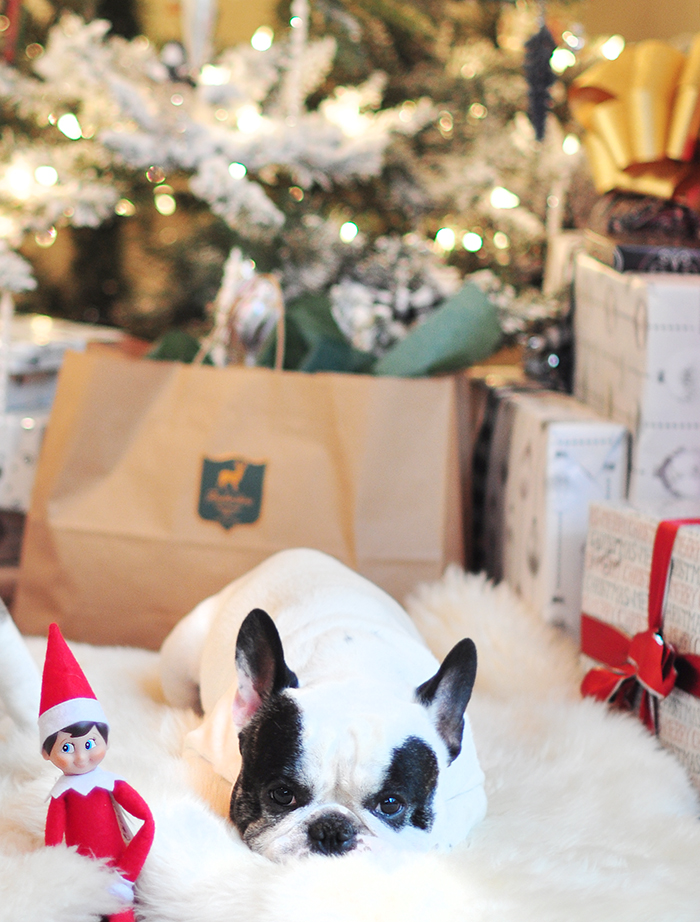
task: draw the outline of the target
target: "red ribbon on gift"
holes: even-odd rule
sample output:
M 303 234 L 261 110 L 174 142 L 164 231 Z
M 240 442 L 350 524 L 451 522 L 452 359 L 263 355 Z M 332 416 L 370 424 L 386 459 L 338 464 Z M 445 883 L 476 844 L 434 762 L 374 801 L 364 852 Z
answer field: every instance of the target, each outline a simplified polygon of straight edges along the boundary
M 700 698 L 700 656 L 692 654 L 681 655 L 662 638 L 663 610 L 674 543 L 679 528 L 684 525 L 700 525 L 700 519 L 678 519 L 660 521 L 655 535 L 650 576 L 648 608 L 648 629 L 630 637 L 622 631 L 594 617 L 584 613 L 581 620 L 581 647 L 584 654 L 606 665 L 591 669 L 584 678 L 581 687 L 582 695 L 630 708 L 640 688 L 639 717 L 651 731 L 657 732 L 658 701 L 668 696 L 675 687 Z

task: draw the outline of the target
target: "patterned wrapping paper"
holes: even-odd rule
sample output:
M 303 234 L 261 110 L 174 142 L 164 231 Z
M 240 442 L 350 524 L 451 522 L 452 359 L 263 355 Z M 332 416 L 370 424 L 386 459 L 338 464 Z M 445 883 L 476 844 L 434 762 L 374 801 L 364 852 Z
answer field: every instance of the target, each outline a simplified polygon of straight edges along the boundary
M 649 582 L 654 539 L 660 518 L 629 507 L 594 503 L 590 509 L 583 587 L 583 612 L 618 629 L 630 637 L 645 631 L 648 625 Z M 665 642 L 673 645 L 679 654 L 700 654 L 700 526 L 684 526 L 679 530 L 673 549 L 672 562 L 665 603 L 662 634 Z M 660 700 L 658 710 L 658 733 L 660 742 L 675 753 L 687 769 L 695 785 L 700 789 L 700 699 L 676 687 L 667 698 Z
M 577 397 L 601 414 L 626 425 L 633 434 L 633 442 L 629 500 L 634 506 L 664 518 L 700 515 L 700 277 L 683 275 L 620 273 L 581 253 L 577 259 L 575 289 L 576 301 L 575 322 L 576 356 L 574 391 Z
M 490 447 L 484 506 L 483 567 L 494 580 L 505 579 L 518 595 L 531 605 L 545 621 L 562 625 L 575 635 L 578 631 L 583 564 L 589 502 L 593 500 L 622 500 L 626 493 L 628 434 L 624 426 L 606 420 L 568 395 L 547 391 L 520 391 L 504 388 L 499 402 Z
M 122 331 L 102 326 L 59 319 L 37 314 L 9 316 L 7 352 L 6 407 L 4 413 L 0 412 L 0 511 L 28 512 L 40 452 L 56 389 L 60 369 L 67 351 L 84 351 L 92 343 L 117 344 L 126 337 Z
M 29 508 L 32 490 L 42 443 L 49 417 L 49 412 L 32 412 L 8 413 L 0 417 L 0 510 L 8 510 L 18 512 L 26 512 Z

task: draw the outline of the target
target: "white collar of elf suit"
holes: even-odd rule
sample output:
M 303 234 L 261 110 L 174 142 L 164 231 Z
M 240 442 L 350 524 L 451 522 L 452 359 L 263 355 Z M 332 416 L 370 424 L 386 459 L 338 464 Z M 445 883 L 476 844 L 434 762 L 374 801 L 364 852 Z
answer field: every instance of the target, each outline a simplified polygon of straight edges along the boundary
M 98 767 L 84 774 L 63 775 L 58 779 L 50 793 L 50 797 L 57 798 L 70 789 L 82 795 L 86 795 L 96 788 L 103 788 L 110 792 L 114 790 L 115 782 L 119 779 L 117 775 Z

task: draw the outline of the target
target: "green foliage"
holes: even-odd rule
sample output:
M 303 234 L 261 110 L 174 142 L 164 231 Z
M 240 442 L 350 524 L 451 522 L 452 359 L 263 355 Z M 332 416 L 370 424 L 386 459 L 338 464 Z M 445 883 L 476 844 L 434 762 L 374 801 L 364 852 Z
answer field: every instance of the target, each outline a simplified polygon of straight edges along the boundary
M 374 360 L 372 356 L 355 349 L 349 344 L 332 317 L 329 297 L 325 294 L 305 295 L 290 302 L 285 308 L 285 349 L 283 367 L 288 370 L 365 372 L 370 370 Z M 258 364 L 273 368 L 276 351 L 277 335 L 275 330 L 271 335 L 260 354 Z
M 378 360 L 374 370 L 376 374 L 399 376 L 418 376 L 455 371 L 473 364 L 488 357 L 498 348 L 503 336 L 496 308 L 475 284 L 467 283 L 424 321 Z
M 491 355 L 498 347 L 502 339 L 497 310 L 484 293 L 472 283 L 468 283 L 379 359 L 353 348 L 343 336 L 332 316 L 329 299 L 324 295 L 299 298 L 290 304 L 286 313 L 286 328 L 284 366 L 286 370 L 370 373 L 403 377 L 411 377 L 450 372 L 466 367 Z M 259 364 L 273 367 L 277 333 L 273 333 L 260 356 Z
M 180 329 L 171 329 L 164 333 L 148 353 L 147 357 L 155 360 L 168 361 L 178 361 L 188 363 L 193 362 L 199 352 L 200 341 L 189 333 Z M 213 364 L 207 355 L 204 360 L 203 364 Z

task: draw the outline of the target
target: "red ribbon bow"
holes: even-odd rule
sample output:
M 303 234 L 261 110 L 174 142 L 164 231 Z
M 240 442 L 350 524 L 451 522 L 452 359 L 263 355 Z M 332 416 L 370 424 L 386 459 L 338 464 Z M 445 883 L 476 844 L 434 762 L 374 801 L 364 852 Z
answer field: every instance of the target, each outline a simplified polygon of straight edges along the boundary
M 616 628 L 584 613 L 581 622 L 581 646 L 583 653 L 606 665 L 589 670 L 584 678 L 581 687 L 582 694 L 625 707 L 631 707 L 640 688 L 639 717 L 650 730 L 657 732 L 658 701 L 668 696 L 676 686 L 700 698 L 700 656 L 677 654 L 673 646 L 665 642 L 662 635 L 663 609 L 674 542 L 678 529 L 683 525 L 693 524 L 700 525 L 700 518 L 660 521 L 655 537 L 649 585 L 648 629 L 630 637 Z

